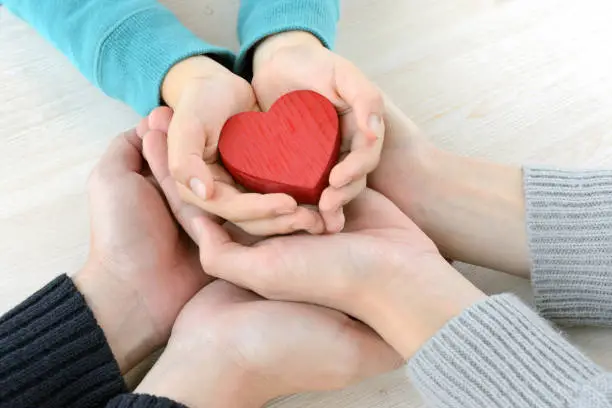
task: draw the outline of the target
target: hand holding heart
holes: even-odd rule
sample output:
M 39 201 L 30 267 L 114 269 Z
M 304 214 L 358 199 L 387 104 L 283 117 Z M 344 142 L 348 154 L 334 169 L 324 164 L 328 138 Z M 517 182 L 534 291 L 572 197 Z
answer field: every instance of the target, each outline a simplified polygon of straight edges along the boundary
M 285 194 L 267 194 L 245 193 L 238 189 L 233 180 L 220 163 L 217 148 L 220 132 L 227 119 L 237 113 L 257 109 L 256 99 L 250 84 L 213 60 L 204 56 L 196 56 L 178 63 L 167 74 L 162 86 L 162 94 L 165 101 L 174 111 L 164 108 L 155 109 L 139 126 L 139 135 L 143 136 L 148 129 L 161 131 L 168 134 L 168 159 L 171 175 L 176 182 L 179 195 L 185 201 L 223 218 L 234 222 L 246 231 L 256 235 L 268 235 L 305 230 L 315 233 L 322 233 L 324 226 L 317 213 L 297 206 L 296 200 Z
M 341 147 L 341 161 L 331 170 L 328 187 L 324 190 L 319 203 L 319 208 L 328 232 L 339 232 L 344 226 L 343 207 L 366 188 L 366 176 L 377 167 L 382 149 L 385 130 L 383 121 L 384 105 L 382 94 L 378 88 L 370 82 L 360 70 L 348 61 L 325 48 L 317 38 L 310 33 L 295 31 L 279 34 L 269 37 L 256 49 L 253 62 L 253 79 L 252 83 L 260 108 L 266 112 L 281 96 L 289 92 L 303 89 L 314 91 L 326 97 L 335 107 L 340 117 Z
M 365 188 L 365 176 L 378 164 L 384 131 L 382 120 L 383 103 L 378 90 L 352 65 L 329 51 L 314 37 L 309 34 L 298 32 L 280 34 L 269 38 L 258 47 L 255 55 L 253 88 L 244 80 L 207 57 L 192 57 L 174 66 L 167 75 L 162 88 L 163 99 L 174 111 L 173 117 L 167 109 L 155 110 L 140 128 L 141 136 L 147 128 L 169 132 L 169 165 L 181 196 L 186 201 L 234 223 L 244 230 L 255 235 L 271 235 L 305 230 L 311 233 L 336 232 L 342 229 L 344 222 L 342 207 Z M 281 193 L 263 194 L 241 191 L 220 163 L 217 147 L 223 126 L 230 117 L 241 112 L 268 110 L 275 101 L 287 93 L 299 89 L 309 89 L 317 92 L 331 101 L 340 115 L 341 143 L 341 162 L 333 167 L 326 183 L 331 184 L 323 191 L 319 204 L 320 213 L 301 206 L 290 195 Z M 284 66 L 295 57 L 301 55 L 300 62 L 292 62 L 293 66 Z M 295 66 L 309 62 L 297 71 Z M 280 77 L 274 78 L 275 73 L 281 73 Z

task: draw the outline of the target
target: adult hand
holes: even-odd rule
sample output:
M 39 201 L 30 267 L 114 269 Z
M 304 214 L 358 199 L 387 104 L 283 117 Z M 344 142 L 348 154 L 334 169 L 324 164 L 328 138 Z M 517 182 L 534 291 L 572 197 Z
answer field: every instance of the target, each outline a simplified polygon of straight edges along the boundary
M 267 194 L 247 193 L 238 188 L 220 162 L 218 152 L 218 144 L 221 131 L 226 121 L 233 115 L 244 111 L 257 110 L 258 105 L 250 84 L 207 56 L 195 56 L 181 61 L 171 68 L 162 85 L 163 100 L 175 111 L 168 126 L 161 120 L 149 120 L 149 128 L 168 133 L 168 157 L 170 172 L 177 183 L 180 196 L 186 201 L 238 225 L 250 233 L 258 235 L 268 235 L 305 230 L 315 233 L 321 232 L 323 227 L 316 219 L 317 214 L 304 208 L 298 208 L 296 201 L 287 194 Z
M 525 206 L 522 169 L 517 166 L 502 165 L 469 157 L 465 157 L 438 149 L 424 136 L 418 127 L 390 101 L 386 100 L 386 134 L 380 164 L 368 179 L 368 185 L 391 200 L 430 237 L 444 254 L 453 259 L 502 271 L 525 277 L 529 276 L 531 264 L 525 225 Z
M 340 125 L 342 138 L 341 153 L 342 160 L 332 169 L 329 179 L 330 186 L 323 192 L 319 204 L 319 209 L 329 232 L 339 232 L 344 226 L 343 205 L 355 198 L 366 186 L 366 177 L 378 164 L 385 131 L 383 122 L 384 106 L 381 93 L 352 63 L 325 48 L 317 38 L 306 32 L 294 31 L 274 35 L 264 40 L 257 48 L 254 54 L 253 67 L 254 76 L 252 84 L 260 106 L 263 110 L 268 110 L 275 101 L 284 94 L 296 90 L 304 89 L 316 91 L 329 99 L 335 106 L 340 116 Z
M 197 220 L 201 224 L 197 229 L 202 263 L 208 273 L 254 291 L 266 298 L 272 299 L 314 303 L 343 311 L 363 321 L 374 329 L 405 358 L 409 358 L 448 321 L 484 295 L 467 281 L 442 258 L 432 241 L 388 199 L 371 190 L 367 190 L 346 208 L 347 222 L 344 232 L 332 235 L 316 236 L 300 235 L 272 238 L 247 246 L 236 243 L 225 230 L 205 219 Z
M 122 372 L 126 372 L 167 341 L 173 323 L 183 305 L 211 279 L 204 273 L 199 263 L 195 245 L 176 225 L 158 185 L 153 179 L 141 154 L 142 142 L 135 131 L 128 131 L 115 138 L 91 174 L 89 181 L 89 202 L 91 222 L 90 254 L 85 267 L 75 275 L 74 282 L 84 296 L 105 334 Z M 192 219 L 204 216 L 180 200 L 178 196 L 166 188 L 167 199 L 189 231 Z
M 172 335 L 162 356 L 138 387 L 135 392 L 167 397 L 193 408 L 228 407 L 240 408 L 260 407 L 273 398 L 304 391 L 339 389 L 363 379 L 398 367 L 402 361 L 399 355 L 369 328 L 341 313 L 317 306 L 265 300 L 253 293 L 219 280 L 202 289 L 182 310 L 172 330 Z

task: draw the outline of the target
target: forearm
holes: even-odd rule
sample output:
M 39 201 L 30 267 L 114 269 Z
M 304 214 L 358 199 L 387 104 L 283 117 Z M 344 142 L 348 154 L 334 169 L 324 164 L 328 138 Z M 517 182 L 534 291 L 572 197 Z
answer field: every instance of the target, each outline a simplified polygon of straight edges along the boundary
M 525 225 L 525 210 L 521 171 L 519 167 L 506 166 L 451 154 L 435 148 L 419 134 L 418 128 L 392 103 L 388 102 L 385 120 L 387 128 L 385 144 L 379 167 L 369 180 L 373 188 L 387 196 L 425 232 L 434 240 L 444 254 L 453 259 L 495 269 L 525 277 L 529 275 L 530 262 Z
M 26 408 L 43 406 L 49 408 L 89 407 L 102 405 L 115 395 L 126 391 L 119 368 L 107 343 L 103 332 L 85 301 L 70 279 L 64 275 L 56 279 L 18 306 L 0 318 L 0 407 Z
M 213 46 L 199 39 L 185 28 L 170 11 L 154 0 L 138 0 L 118 2 L 109 2 L 98 0 L 51 0 L 41 2 L 37 0 L 4 0 L 4 5 L 12 12 L 26 21 L 69 58 L 84 76 L 110 96 L 122 100 L 144 115 L 160 104 L 160 88 L 165 75 L 174 64 L 192 55 L 208 54 L 230 67 L 233 63 L 233 55 L 227 50 Z
M 238 24 L 238 31 L 241 48 L 236 61 L 236 71 L 249 80 L 252 75 L 252 65 L 253 51 L 261 41 L 275 34 L 290 31 L 303 31 L 313 34 L 325 47 L 332 48 L 335 42 L 337 24 L 340 13 L 339 0 L 272 0 L 268 1 L 254 0 L 241 0 Z

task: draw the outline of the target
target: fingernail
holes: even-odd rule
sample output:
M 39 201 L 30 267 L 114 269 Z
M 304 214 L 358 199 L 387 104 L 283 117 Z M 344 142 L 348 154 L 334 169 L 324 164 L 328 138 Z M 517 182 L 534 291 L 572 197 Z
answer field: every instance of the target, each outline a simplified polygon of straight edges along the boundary
M 372 133 L 375 139 L 377 139 L 382 136 L 380 135 L 382 126 L 382 118 L 377 114 L 371 114 L 369 118 L 368 119 L 368 127 Z
M 208 199 L 207 198 L 207 192 L 205 184 L 200 180 L 196 178 L 191 178 L 189 182 L 189 185 L 192 191 L 200 198 L 204 200 Z

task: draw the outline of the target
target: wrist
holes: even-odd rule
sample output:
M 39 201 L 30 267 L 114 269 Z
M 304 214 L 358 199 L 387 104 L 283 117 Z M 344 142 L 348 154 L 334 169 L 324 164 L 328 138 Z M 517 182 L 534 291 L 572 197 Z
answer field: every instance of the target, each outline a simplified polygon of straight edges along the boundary
M 364 321 L 376 331 L 407 360 L 411 357 L 431 338 L 452 319 L 459 315 L 466 309 L 487 296 L 469 282 L 440 255 L 423 255 L 419 262 L 404 263 L 411 266 L 409 270 L 405 267 L 396 271 L 375 287 L 369 288 L 360 305 Z M 417 284 L 420 290 L 414 289 Z M 418 264 L 418 270 L 414 269 Z
M 137 294 L 131 292 L 123 283 L 115 281 L 110 273 L 94 262 L 89 262 L 86 266 L 73 277 L 73 282 L 82 295 L 104 333 L 105 337 L 122 373 L 125 374 L 137 365 L 161 345 L 155 331 L 146 315 L 140 307 Z
M 269 36 L 262 40 L 256 47 L 253 56 L 253 71 L 257 73 L 257 69 L 268 62 L 273 58 L 275 53 L 283 49 L 301 46 L 312 47 L 324 47 L 323 43 L 316 36 L 309 32 L 305 31 L 288 31 Z
M 522 177 L 522 172 L 520 168 L 457 155 L 439 150 L 416 172 L 421 175 L 415 180 L 412 201 L 408 214 L 439 247 L 442 252 L 453 259 L 510 273 L 524 277 L 529 277 L 530 262 L 525 223 L 525 208 Z
M 227 357 L 227 350 L 219 350 L 214 347 L 214 340 L 205 348 L 200 347 L 187 354 L 188 346 L 182 345 L 178 347 L 171 340 L 168 346 L 159 359 L 135 390 L 136 393 L 153 395 L 168 398 L 192 408 L 223 408 L 227 407 L 238 408 L 262 408 L 273 396 L 267 395 L 252 373 L 242 367 L 233 360 Z
M 184 90 L 195 81 L 199 81 L 209 79 L 221 75 L 233 75 L 233 73 L 210 57 L 202 55 L 197 55 L 180 61 L 170 68 L 162 83 L 161 94 L 163 101 L 172 108 L 175 108 Z

